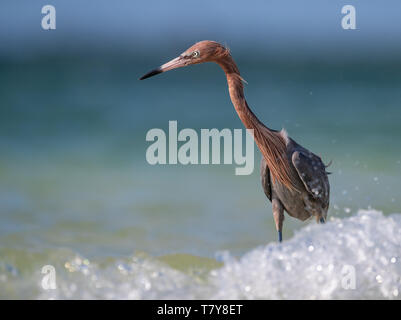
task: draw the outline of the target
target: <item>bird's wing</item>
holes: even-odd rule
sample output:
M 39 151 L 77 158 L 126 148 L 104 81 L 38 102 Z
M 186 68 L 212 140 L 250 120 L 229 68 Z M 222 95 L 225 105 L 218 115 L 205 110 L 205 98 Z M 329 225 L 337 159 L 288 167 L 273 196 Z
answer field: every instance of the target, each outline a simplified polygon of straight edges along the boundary
M 324 202 L 328 201 L 329 195 L 329 184 L 326 171 L 325 166 L 320 158 L 314 154 L 310 152 L 297 151 L 292 154 L 292 162 L 297 172 L 307 191 L 316 199 L 322 199 Z
M 270 171 L 265 160 L 263 156 L 262 155 L 261 163 L 261 167 L 260 169 L 262 186 L 265 194 L 270 201 L 271 201 L 271 188 Z

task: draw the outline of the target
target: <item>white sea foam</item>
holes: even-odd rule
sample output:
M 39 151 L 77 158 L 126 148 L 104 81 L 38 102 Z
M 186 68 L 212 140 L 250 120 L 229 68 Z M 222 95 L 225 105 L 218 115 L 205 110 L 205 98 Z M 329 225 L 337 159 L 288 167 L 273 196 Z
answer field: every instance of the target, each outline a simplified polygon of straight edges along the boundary
M 271 244 L 264 248 L 255 249 L 244 256 L 238 261 L 228 259 L 223 268 L 215 273 L 216 292 L 214 297 L 234 299 L 238 298 L 307 299 L 386 298 L 398 298 L 401 294 L 401 214 L 395 214 L 385 217 L 380 212 L 360 210 L 357 215 L 350 218 L 334 221 L 323 225 L 311 225 L 301 230 L 293 238 L 281 245 Z M 346 280 L 349 275 L 347 265 L 355 269 L 355 289 L 348 288 Z
M 292 238 L 280 244 L 274 243 L 252 250 L 237 260 L 227 252 L 221 256 L 224 263 L 221 268 L 209 271 L 204 275 L 198 272 L 182 272 L 169 267 L 154 259 L 136 256 L 125 261 L 117 261 L 104 265 L 94 264 L 78 256 L 64 264 L 65 271 L 58 274 L 57 280 L 58 290 L 41 291 L 37 298 L 75 299 L 86 298 L 121 299 L 189 299 L 193 298 L 240 299 L 364 299 L 368 298 L 401 299 L 401 214 L 384 215 L 380 212 L 372 210 L 361 210 L 350 218 L 332 220 L 324 225 L 311 224 L 302 229 Z M 343 271 L 355 270 L 355 289 L 347 287 L 346 277 L 353 275 Z

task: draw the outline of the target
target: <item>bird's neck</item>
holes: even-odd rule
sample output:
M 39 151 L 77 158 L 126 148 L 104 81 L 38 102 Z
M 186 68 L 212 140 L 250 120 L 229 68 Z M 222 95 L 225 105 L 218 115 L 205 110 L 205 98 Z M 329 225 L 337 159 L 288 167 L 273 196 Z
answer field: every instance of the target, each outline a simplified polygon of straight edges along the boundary
M 286 142 L 279 132 L 270 129 L 263 124 L 256 116 L 249 107 L 244 96 L 243 85 L 243 81 L 238 68 L 231 56 L 228 55 L 217 62 L 225 72 L 227 79 L 230 97 L 233 104 L 240 119 L 247 129 L 252 129 L 254 139 L 258 147 L 265 159 L 274 179 L 279 181 L 291 190 L 297 189 L 292 182 L 290 165 L 286 153 Z
M 243 85 L 243 80 L 240 74 L 238 67 L 230 56 L 217 62 L 221 67 L 226 74 L 230 97 L 236 111 L 240 119 L 244 125 L 248 129 L 257 129 L 258 126 L 263 125 L 249 107 L 246 101 L 244 96 Z

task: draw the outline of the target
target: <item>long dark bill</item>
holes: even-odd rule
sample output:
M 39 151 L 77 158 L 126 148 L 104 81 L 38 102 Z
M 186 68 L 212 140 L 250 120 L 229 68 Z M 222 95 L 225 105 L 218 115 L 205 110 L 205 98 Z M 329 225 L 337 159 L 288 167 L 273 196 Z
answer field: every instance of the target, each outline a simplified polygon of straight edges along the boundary
M 143 80 L 148 78 L 154 76 L 163 72 L 160 68 L 156 68 L 158 69 L 155 69 L 147 73 L 140 78 L 139 79 L 139 80 Z
M 176 68 L 183 67 L 186 65 L 185 59 L 184 59 L 180 56 L 176 58 L 151 71 L 147 73 L 138 80 L 143 80 L 156 75 Z

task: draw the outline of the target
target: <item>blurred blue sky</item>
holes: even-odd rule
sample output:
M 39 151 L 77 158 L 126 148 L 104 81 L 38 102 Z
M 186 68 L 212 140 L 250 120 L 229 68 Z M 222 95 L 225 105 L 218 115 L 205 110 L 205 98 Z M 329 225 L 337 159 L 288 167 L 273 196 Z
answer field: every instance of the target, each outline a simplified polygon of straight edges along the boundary
M 260 50 L 270 54 L 306 55 L 317 58 L 326 57 L 397 57 L 401 51 L 401 2 L 397 0 L 380 1 L 376 0 L 308 0 L 304 1 L 292 0 L 280 0 L 243 2 L 239 0 L 225 1 L 208 0 L 204 1 L 177 1 L 83 0 L 49 0 L 45 1 L 31 0 L 2 0 L 0 4 L 0 54 L 12 55 L 31 54 L 35 52 L 58 52 L 88 50 L 122 50 L 144 54 L 162 48 L 173 53 L 184 49 L 196 41 L 206 39 L 216 40 L 225 43 L 237 50 L 257 55 Z M 41 29 L 41 7 L 47 4 L 55 5 L 57 12 L 57 31 L 45 31 Z M 341 7 L 346 4 L 355 5 L 357 30 L 342 30 L 341 25 Z

